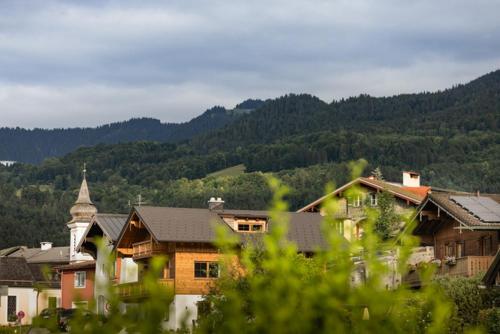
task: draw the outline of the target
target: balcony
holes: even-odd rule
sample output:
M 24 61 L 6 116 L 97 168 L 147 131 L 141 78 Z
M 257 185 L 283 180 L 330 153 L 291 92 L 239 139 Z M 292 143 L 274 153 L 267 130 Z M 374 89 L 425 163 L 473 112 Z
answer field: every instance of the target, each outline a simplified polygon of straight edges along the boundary
M 485 273 L 488 269 L 492 262 L 494 257 L 492 256 L 466 256 L 455 260 L 455 264 L 447 264 L 444 260 L 438 272 L 439 275 L 459 276 L 470 277 L 474 276 L 480 273 Z
M 148 292 L 144 283 L 142 282 L 135 282 L 122 284 L 117 285 L 118 294 L 121 299 L 128 300 L 135 300 L 147 297 L 148 296 Z M 173 290 L 175 286 L 174 279 L 158 279 L 158 283 L 162 286 L 169 288 Z
M 150 240 L 147 241 L 139 242 L 132 245 L 133 250 L 132 253 L 133 260 L 137 260 L 151 257 L 155 255 L 166 254 L 168 250 L 166 245 L 157 243 Z

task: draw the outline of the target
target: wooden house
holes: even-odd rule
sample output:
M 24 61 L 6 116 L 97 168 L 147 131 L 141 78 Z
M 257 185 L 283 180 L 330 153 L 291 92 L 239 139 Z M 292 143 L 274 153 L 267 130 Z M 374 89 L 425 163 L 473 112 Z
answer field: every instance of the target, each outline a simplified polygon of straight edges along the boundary
M 320 212 L 322 205 L 326 199 L 334 197 L 339 203 L 336 217 L 344 222 L 344 234 L 347 239 L 358 238 L 362 235 L 362 223 L 366 216 L 366 208 L 377 208 L 379 196 L 382 192 L 386 192 L 394 197 L 394 209 L 397 214 L 409 214 L 421 204 L 431 187 L 420 185 L 420 175 L 415 172 L 403 172 L 403 182 L 399 183 L 376 179 L 375 177 L 360 177 L 336 189 L 332 192 L 318 199 L 298 210 L 297 212 Z
M 470 277 L 487 271 L 499 247 L 500 231 L 500 195 L 486 195 L 458 192 L 441 191 L 433 190 L 427 197 L 417 212 L 418 223 L 413 233 L 420 237 L 422 246 L 432 246 L 434 250 L 434 257 L 440 266 L 438 273 L 443 275 L 464 276 Z
M 119 285 L 121 297 L 135 303 L 140 296 L 137 292 L 149 261 L 154 255 L 166 255 L 168 261 L 159 279 L 161 283 L 172 288 L 175 294 L 166 326 L 171 329 L 179 328 L 185 315 L 189 310 L 189 323 L 196 320 L 199 302 L 219 276 L 219 264 L 220 252 L 214 245 L 217 228 L 225 229 L 228 233 L 242 236 L 241 242 L 254 241 L 274 227 L 267 211 L 237 210 L 226 210 L 221 206 L 222 202 L 212 199 L 210 208 L 202 209 L 140 206 L 133 208 L 116 245 L 116 249 L 121 256 L 131 258 L 139 264 L 138 282 Z M 288 238 L 297 244 L 299 252 L 310 254 L 325 245 L 320 226 L 322 218 L 319 214 L 301 213 L 289 213 L 290 222 L 288 234 Z

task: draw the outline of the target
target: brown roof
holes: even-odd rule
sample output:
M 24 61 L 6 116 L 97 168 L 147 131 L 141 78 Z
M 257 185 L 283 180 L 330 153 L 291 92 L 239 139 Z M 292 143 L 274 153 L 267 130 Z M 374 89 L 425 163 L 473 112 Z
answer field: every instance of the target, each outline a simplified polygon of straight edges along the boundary
M 298 212 L 304 212 L 312 208 L 321 204 L 326 199 L 332 196 L 335 196 L 346 190 L 352 186 L 360 184 L 370 187 L 374 189 L 386 191 L 398 198 L 409 201 L 417 205 L 421 203 L 426 196 L 422 193 L 424 187 L 415 187 L 419 190 L 409 190 L 410 187 L 404 187 L 393 183 L 366 177 L 360 177 L 336 189 L 332 192 L 316 200 L 297 211 Z
M 15 251 L 6 256 L 18 257 L 22 257 L 26 259 L 28 263 L 69 263 L 69 246 L 64 246 L 62 247 L 53 247 L 47 250 L 41 250 L 41 248 L 32 248 L 20 247 Z
M 459 192 L 447 192 L 433 191 L 428 196 L 422 207 L 423 208 L 427 202 L 431 202 L 439 207 L 449 215 L 467 227 L 479 229 L 483 228 L 490 229 L 500 229 L 500 222 L 484 222 L 460 205 L 451 199 L 450 197 L 455 195 L 476 197 L 478 195 L 475 194 Z M 488 197 L 494 200 L 498 203 L 500 203 L 500 194 L 483 194 L 480 196 Z
M 89 261 L 85 261 L 56 267 L 57 270 L 61 270 L 63 271 L 68 270 L 66 271 L 85 269 L 90 269 L 95 268 L 95 263 L 97 263 L 93 260 Z
M 94 215 L 90 223 L 87 227 L 78 245 L 76 250 L 81 251 L 81 247 L 87 242 L 85 238 L 90 235 L 97 233 L 101 236 L 106 235 L 113 243 L 117 241 L 120 234 L 127 221 L 128 215 L 120 214 L 103 214 L 99 213 Z M 84 247 L 88 247 L 87 245 Z
M 137 214 L 157 241 L 198 242 L 210 242 L 214 241 L 216 236 L 215 229 L 216 226 L 225 226 L 229 231 L 230 229 L 216 213 L 207 209 L 181 208 L 141 206 L 134 208 Z
M 241 235 L 234 231 L 225 223 L 221 217 L 227 215 L 239 217 L 256 217 L 268 219 L 270 213 L 266 211 L 250 210 L 231 210 L 211 211 L 207 209 L 181 208 L 140 206 L 133 209 L 134 210 L 155 239 L 162 242 L 202 242 L 211 243 L 216 240 L 216 235 L 215 231 L 218 225 L 226 229 L 230 233 Z M 289 225 L 288 238 L 297 244 L 299 251 L 310 252 L 327 245 L 321 233 L 321 224 L 322 218 L 320 214 L 314 213 L 287 213 L 289 217 Z M 269 225 L 271 229 L 273 225 L 270 220 Z
M 60 287 L 60 282 L 58 278 L 54 276 L 51 280 L 47 280 L 43 273 L 46 267 L 42 264 L 28 263 L 26 259 L 22 257 L 0 257 L 0 285 L 5 285 L 13 287 L 33 287 L 35 283 L 44 283 L 51 287 L 56 288 Z

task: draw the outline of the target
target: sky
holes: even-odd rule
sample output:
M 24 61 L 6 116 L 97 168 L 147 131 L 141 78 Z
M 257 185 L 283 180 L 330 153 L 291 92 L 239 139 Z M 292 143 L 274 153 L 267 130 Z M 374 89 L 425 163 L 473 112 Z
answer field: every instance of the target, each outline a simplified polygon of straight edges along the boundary
M 162 1 L 130 0 L 110 1 L 0 0 L 0 126 L 42 128 L 94 126 L 137 117 L 154 117 L 166 122 L 185 122 L 215 105 L 230 107 L 248 98 L 273 98 L 289 93 L 311 93 L 325 101 L 363 94 L 383 96 L 443 89 L 466 82 L 500 68 L 500 1 L 472 0 L 354 0 L 302 1 L 290 0 Z

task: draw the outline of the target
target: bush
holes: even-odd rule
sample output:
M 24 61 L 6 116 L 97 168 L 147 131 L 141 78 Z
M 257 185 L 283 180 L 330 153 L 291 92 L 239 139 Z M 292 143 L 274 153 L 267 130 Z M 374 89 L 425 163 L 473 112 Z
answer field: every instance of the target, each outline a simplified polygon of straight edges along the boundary
M 500 333 L 500 308 L 496 307 L 492 308 L 486 309 L 480 311 L 479 313 L 479 317 L 478 317 L 481 324 L 487 331 L 489 333 L 493 334 Z
M 452 277 L 442 277 L 435 280 L 446 296 L 450 298 L 454 305 L 455 313 L 454 322 L 462 329 L 479 324 L 478 323 L 478 313 L 483 307 L 483 303 L 482 292 L 479 288 L 480 282 L 480 278 Z

